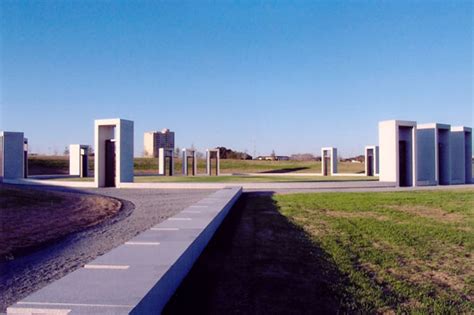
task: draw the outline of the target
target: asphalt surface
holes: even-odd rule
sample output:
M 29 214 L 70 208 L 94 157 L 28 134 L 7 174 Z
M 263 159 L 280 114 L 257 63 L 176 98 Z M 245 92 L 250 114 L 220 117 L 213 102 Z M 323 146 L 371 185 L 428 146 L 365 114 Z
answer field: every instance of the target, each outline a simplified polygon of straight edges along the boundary
M 0 312 L 5 312 L 7 306 L 67 274 L 99 256 L 122 244 L 135 236 L 205 197 L 213 191 L 209 190 L 184 190 L 136 189 L 74 189 L 78 193 L 87 193 L 104 195 L 120 199 L 124 205 L 118 215 L 98 225 L 66 237 L 59 241 L 25 256 L 19 257 L 11 261 L 0 263 Z M 46 189 L 72 191 L 64 188 L 40 187 L 36 189 Z

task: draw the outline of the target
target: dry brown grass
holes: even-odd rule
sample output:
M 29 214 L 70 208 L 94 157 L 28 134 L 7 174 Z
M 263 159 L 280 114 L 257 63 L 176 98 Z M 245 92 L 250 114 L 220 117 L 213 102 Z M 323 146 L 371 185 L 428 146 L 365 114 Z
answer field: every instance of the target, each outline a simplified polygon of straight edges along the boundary
M 464 216 L 459 213 L 449 212 L 442 209 L 428 206 L 420 205 L 392 205 L 387 208 L 395 210 L 400 211 L 419 216 L 437 220 L 447 222 L 459 222 L 463 220 Z

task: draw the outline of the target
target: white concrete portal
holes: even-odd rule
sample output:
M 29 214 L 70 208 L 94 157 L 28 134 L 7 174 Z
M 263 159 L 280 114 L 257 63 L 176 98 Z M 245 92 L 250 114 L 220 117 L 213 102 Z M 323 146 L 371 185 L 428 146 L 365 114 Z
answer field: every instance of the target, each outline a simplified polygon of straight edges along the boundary
M 28 177 L 28 171 L 29 173 L 28 164 L 28 148 L 29 150 L 28 139 L 26 138 L 24 138 L 23 145 L 23 160 L 24 170 L 23 177 L 26 178 Z
M 26 174 L 25 165 L 28 163 L 25 160 L 25 156 L 27 157 L 27 153 L 25 154 L 25 140 L 23 132 L 0 132 L 0 179 L 15 179 L 24 178 Z
M 435 185 L 439 184 L 446 185 L 450 185 L 450 125 L 435 123 L 428 124 L 417 125 L 417 185 Z
M 159 148 L 158 153 L 159 171 L 159 175 L 161 175 L 166 176 L 164 175 L 173 176 L 174 174 L 174 150 L 171 148 Z
M 189 174 L 189 159 L 191 159 L 191 175 L 193 176 L 197 175 L 197 164 L 196 151 L 193 149 L 183 149 L 182 152 L 182 175 L 188 176 Z
M 328 176 L 333 175 L 337 173 L 337 148 L 331 147 L 325 147 L 321 149 L 321 159 L 322 175 L 324 176 Z
M 365 149 L 365 175 L 368 176 L 377 176 L 379 173 L 379 147 L 377 146 L 366 146 Z
M 384 182 L 394 182 L 398 186 L 415 186 L 417 182 L 416 177 L 417 156 L 416 153 L 416 129 L 417 123 L 414 121 L 388 120 L 379 122 L 379 147 L 380 161 L 379 166 L 380 170 L 379 179 Z
M 95 168 L 94 172 L 95 178 L 95 187 L 115 187 L 122 183 L 129 182 L 133 182 L 134 145 L 133 141 L 134 127 L 133 121 L 121 119 L 107 119 L 95 120 Z
M 215 175 L 218 176 L 220 175 L 220 154 L 219 149 L 207 149 L 206 152 L 206 169 L 207 175 L 211 176 L 212 174 L 212 161 L 214 158 L 215 162 Z
M 69 174 L 75 176 L 88 177 L 88 167 L 89 145 L 71 144 L 69 147 Z
M 467 184 L 472 183 L 472 128 L 461 126 L 451 128 L 450 146 L 451 158 L 451 184 Z

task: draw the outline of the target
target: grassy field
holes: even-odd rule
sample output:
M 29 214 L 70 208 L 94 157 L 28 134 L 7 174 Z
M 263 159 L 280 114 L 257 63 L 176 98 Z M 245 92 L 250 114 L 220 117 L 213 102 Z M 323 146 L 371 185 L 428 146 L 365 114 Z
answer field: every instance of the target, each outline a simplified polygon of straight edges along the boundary
M 321 162 L 311 161 L 269 161 L 247 160 L 238 160 L 222 159 L 220 163 L 221 173 L 261 173 L 281 173 L 285 172 L 310 173 L 317 173 L 321 172 Z M 135 158 L 135 171 L 144 172 L 157 169 L 158 160 L 154 158 Z M 364 173 L 364 164 L 341 162 L 338 165 L 340 173 Z M 198 173 L 205 173 L 205 160 L 198 160 Z M 175 168 L 176 172 L 181 172 L 182 165 L 180 159 L 175 159 Z
M 69 174 L 69 156 L 28 156 L 28 170 L 30 175 L 38 175 L 61 174 Z M 91 161 L 93 163 L 92 159 L 89 159 L 89 165 Z
M 194 182 L 217 183 L 225 182 L 234 183 L 259 182 L 310 182 L 333 181 L 345 181 L 368 180 L 376 180 L 376 177 L 356 176 L 329 176 L 325 177 L 321 176 L 296 176 L 287 175 L 283 176 L 208 176 L 198 176 L 194 177 L 176 176 L 171 177 L 165 176 L 135 176 L 135 182 Z
M 296 225 L 301 227 L 314 244 L 323 249 L 347 280 L 335 282 L 333 290 L 341 293 L 345 309 L 352 309 L 362 313 L 387 312 L 428 314 L 432 313 L 445 314 L 474 313 L 474 189 L 458 191 L 441 191 L 378 193 L 340 193 L 277 195 L 272 198 L 280 212 Z
M 268 161 L 246 160 L 223 160 L 221 162 L 221 173 L 225 174 L 238 173 L 244 173 L 275 172 L 279 173 L 286 172 L 294 172 L 319 173 L 321 170 L 321 163 L 313 161 L 308 162 L 302 161 Z M 69 171 L 69 161 L 67 156 L 29 156 L 29 171 L 31 175 L 52 174 L 67 174 Z M 158 169 L 158 158 L 134 158 L 134 169 L 136 174 L 156 174 Z M 364 164 L 341 162 L 337 165 L 339 173 L 364 173 Z M 198 162 L 198 173 L 205 174 L 205 160 L 201 159 Z M 180 174 L 182 169 L 181 159 L 175 159 L 175 172 Z M 90 169 L 93 170 L 94 162 L 90 157 L 89 162 Z

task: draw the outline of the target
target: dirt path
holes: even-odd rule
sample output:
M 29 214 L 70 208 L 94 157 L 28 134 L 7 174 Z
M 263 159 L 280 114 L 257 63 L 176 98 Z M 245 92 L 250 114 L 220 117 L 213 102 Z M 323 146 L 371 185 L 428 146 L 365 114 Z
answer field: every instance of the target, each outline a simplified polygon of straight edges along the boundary
M 256 193 L 245 193 L 232 210 L 202 255 L 166 307 L 164 314 L 183 314 L 188 313 L 211 314 L 303 314 L 336 313 L 341 310 L 339 297 L 335 285 L 344 280 L 325 253 L 311 242 L 303 231 L 292 224 L 276 210 L 270 194 Z

